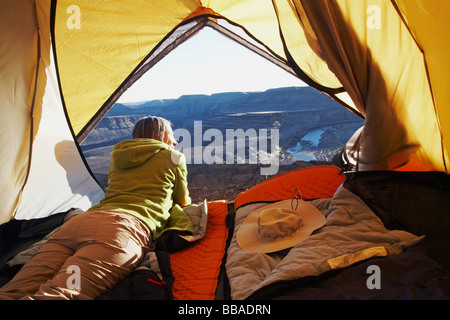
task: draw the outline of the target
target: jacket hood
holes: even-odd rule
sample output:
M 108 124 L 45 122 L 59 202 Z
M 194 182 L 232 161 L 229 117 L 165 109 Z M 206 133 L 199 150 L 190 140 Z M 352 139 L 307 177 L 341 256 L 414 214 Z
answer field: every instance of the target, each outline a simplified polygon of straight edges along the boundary
M 141 165 L 152 157 L 162 149 L 170 149 L 166 143 L 152 139 L 144 138 L 139 138 L 141 139 L 126 140 L 119 143 L 114 146 L 111 155 L 111 161 L 119 168 L 124 169 L 129 168 L 136 167 Z

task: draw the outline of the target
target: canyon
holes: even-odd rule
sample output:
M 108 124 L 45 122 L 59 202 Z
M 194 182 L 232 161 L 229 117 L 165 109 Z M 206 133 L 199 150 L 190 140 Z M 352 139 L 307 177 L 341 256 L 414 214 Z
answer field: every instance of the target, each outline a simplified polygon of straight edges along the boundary
M 113 145 L 122 140 L 131 138 L 132 128 L 138 119 L 151 115 L 164 117 L 172 122 L 175 135 L 181 131 L 193 135 L 201 123 L 201 133 L 214 132 L 226 138 L 217 143 L 225 147 L 227 132 L 240 130 L 246 132 L 277 132 L 279 163 L 276 174 L 312 165 L 332 163 L 352 134 L 364 124 L 364 120 L 321 93 L 310 87 L 287 87 L 258 92 L 242 92 L 220 93 L 209 95 L 189 95 L 174 99 L 146 101 L 137 103 L 116 103 L 80 146 L 92 171 L 102 186 L 106 187 L 109 156 Z M 271 176 L 261 174 L 261 163 L 253 163 L 247 160 L 231 162 L 200 163 L 194 162 L 188 165 L 188 181 L 193 201 L 224 199 L 232 200 L 236 194 Z M 204 150 L 214 144 L 209 139 L 202 139 L 196 150 Z M 250 155 L 249 145 L 251 137 L 244 137 L 246 144 L 246 155 Z M 269 133 L 268 144 L 273 139 Z M 179 141 L 182 146 L 184 138 Z

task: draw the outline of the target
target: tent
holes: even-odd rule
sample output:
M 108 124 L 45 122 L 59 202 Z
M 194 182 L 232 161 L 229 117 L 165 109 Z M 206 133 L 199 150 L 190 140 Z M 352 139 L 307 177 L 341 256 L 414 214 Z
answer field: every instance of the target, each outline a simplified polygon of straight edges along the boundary
M 32 219 L 44 217 L 73 208 L 87 209 L 102 198 L 103 191 L 93 176 L 81 153 L 79 145 L 128 87 L 169 52 L 204 27 L 210 27 L 235 40 L 280 66 L 365 119 L 365 126 L 356 136 L 348 154 L 356 160 L 358 171 L 392 170 L 448 173 L 450 134 L 450 93 L 446 87 L 450 82 L 449 41 L 450 2 L 417 0 L 234 0 L 154 0 L 98 1 L 36 0 L 22 1 L 0 0 L 0 58 L 1 149 L 0 223 L 15 219 Z

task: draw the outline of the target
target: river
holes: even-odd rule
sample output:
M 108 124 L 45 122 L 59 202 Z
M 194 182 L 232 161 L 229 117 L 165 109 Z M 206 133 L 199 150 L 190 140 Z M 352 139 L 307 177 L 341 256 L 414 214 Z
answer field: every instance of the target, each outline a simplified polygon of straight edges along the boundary
M 306 134 L 306 135 L 302 137 L 295 147 L 287 149 L 287 152 L 293 155 L 297 160 L 308 161 L 316 160 L 316 159 L 312 154 L 312 153 L 305 150 L 303 150 L 303 148 L 301 144 L 301 141 L 306 141 L 311 143 L 313 147 L 317 147 L 320 141 L 321 137 L 325 130 L 321 129 L 314 129 Z

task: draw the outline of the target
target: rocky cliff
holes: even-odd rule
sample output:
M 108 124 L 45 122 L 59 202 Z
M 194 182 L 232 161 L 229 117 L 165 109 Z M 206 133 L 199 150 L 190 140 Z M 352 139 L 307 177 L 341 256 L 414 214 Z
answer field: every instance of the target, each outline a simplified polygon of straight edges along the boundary
M 178 99 L 160 100 L 150 101 L 132 105 L 115 104 L 83 143 L 82 147 L 113 144 L 130 136 L 133 125 L 141 117 L 149 115 L 162 116 L 172 121 L 174 128 L 186 128 L 193 133 L 194 121 L 202 121 L 202 126 L 204 131 L 214 127 L 224 133 L 226 129 L 246 129 L 278 128 L 280 133 L 280 146 L 284 149 L 294 147 L 301 138 L 313 129 L 320 128 L 326 129 L 326 133 L 322 142 L 322 147 L 345 143 L 354 131 L 362 125 L 363 121 L 358 117 L 327 97 L 308 87 L 290 87 L 270 90 L 263 92 L 244 92 L 224 93 L 209 95 L 199 95 L 183 96 Z

